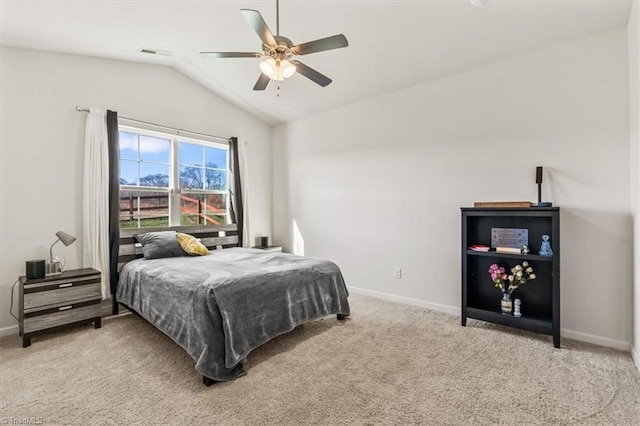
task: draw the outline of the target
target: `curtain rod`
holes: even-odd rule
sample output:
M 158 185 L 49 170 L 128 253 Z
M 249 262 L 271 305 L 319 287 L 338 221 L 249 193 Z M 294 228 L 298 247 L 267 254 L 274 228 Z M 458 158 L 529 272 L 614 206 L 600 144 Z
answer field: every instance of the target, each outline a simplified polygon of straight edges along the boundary
M 133 119 L 122 116 L 122 119 L 130 121 L 144 124 L 161 128 L 168 129 L 175 131 L 180 135 L 180 132 L 187 133 L 193 135 L 198 135 L 216 139 L 222 140 L 229 143 L 229 138 L 226 138 L 218 136 L 212 135 L 180 129 L 175 128 L 163 125 L 153 123 L 145 121 Z M 81 112 L 90 112 L 89 109 L 79 105 L 75 107 L 76 111 Z

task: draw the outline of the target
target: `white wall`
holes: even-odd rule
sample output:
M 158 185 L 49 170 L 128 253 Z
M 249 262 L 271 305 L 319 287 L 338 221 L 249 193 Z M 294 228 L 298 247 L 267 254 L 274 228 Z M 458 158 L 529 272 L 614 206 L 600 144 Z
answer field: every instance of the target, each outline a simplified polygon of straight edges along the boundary
M 640 61 L 640 1 L 635 0 L 632 6 L 628 26 L 629 83 L 630 127 L 631 158 L 632 168 L 632 205 L 634 209 L 634 263 L 635 267 L 634 280 L 634 328 L 632 354 L 637 365 L 640 370 L 640 175 L 638 168 L 640 161 Z
M 274 152 L 273 230 L 276 242 L 291 250 L 293 221 L 298 225 L 307 255 L 331 258 L 342 268 L 347 285 L 448 307 L 460 307 L 460 206 L 472 206 L 474 201 L 536 200 L 535 166 L 546 166 L 543 199 L 561 207 L 562 335 L 628 349 L 632 331 L 632 221 L 629 198 L 630 185 L 626 30 L 618 30 L 567 45 L 560 46 L 374 98 L 276 127 L 273 134 Z M 403 267 L 403 279 L 393 279 L 393 267 Z
M 17 277 L 25 274 L 25 260 L 47 257 L 49 245 L 55 240 L 55 232 L 61 229 L 80 238 L 82 227 L 81 203 L 85 114 L 74 111 L 76 105 L 104 107 L 116 111 L 122 116 L 224 137 L 235 136 L 249 140 L 248 152 L 250 175 L 252 234 L 257 235 L 271 235 L 271 127 L 213 94 L 208 90 L 169 67 L 78 56 L 48 53 L 1 47 L 1 132 L 0 305 L 0 331 L 16 324 L 9 314 L 10 288 Z M 70 247 L 57 246 L 56 252 L 66 257 L 69 268 L 81 267 L 82 237 L 78 241 Z

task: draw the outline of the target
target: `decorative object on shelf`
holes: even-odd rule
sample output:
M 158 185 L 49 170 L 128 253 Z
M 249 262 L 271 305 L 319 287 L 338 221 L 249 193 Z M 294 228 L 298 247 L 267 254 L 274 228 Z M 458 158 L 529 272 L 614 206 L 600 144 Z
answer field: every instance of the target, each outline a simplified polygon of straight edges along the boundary
M 504 314 L 511 314 L 512 310 L 512 302 L 511 298 L 509 294 L 505 292 L 502 293 L 501 308 L 501 312 Z
M 528 201 L 499 201 L 497 202 L 474 202 L 474 208 L 530 208 L 532 205 L 532 203 Z
M 518 254 L 521 254 L 521 250 L 520 248 L 510 247 L 505 247 L 499 246 L 495 248 L 497 254 L 498 253 Z
M 525 254 L 525 255 L 530 253 L 530 247 L 529 249 L 528 245 L 524 244 L 521 249 L 521 254 Z
M 474 251 L 487 252 L 491 249 L 488 246 L 480 244 L 474 244 L 470 246 L 469 245 L 469 249 Z
M 542 202 L 541 199 L 541 185 L 543 181 L 543 168 L 542 166 L 538 166 L 537 168 L 536 166 L 536 183 L 538 186 L 538 202 L 536 206 L 537 207 L 552 207 L 552 203 L 550 202 Z
M 519 299 L 515 299 L 514 302 L 514 308 L 513 315 L 516 317 L 521 317 L 521 310 L 520 312 L 521 306 L 521 300 Z
M 512 228 L 491 228 L 491 248 L 504 247 L 516 248 L 519 254 L 522 245 L 528 245 L 528 229 Z
M 495 286 L 499 288 L 502 292 L 501 309 L 503 314 L 510 314 L 512 311 L 512 306 L 511 295 L 514 290 L 528 281 L 536 278 L 532 268 L 526 260 L 521 265 L 517 265 L 511 269 L 511 274 L 507 274 L 506 269 L 496 264 L 491 264 L 488 271 Z
M 540 250 L 538 254 L 541 256 L 549 257 L 553 257 L 553 253 L 549 239 L 550 239 L 549 235 L 542 235 L 542 242 Z
M 50 257 L 47 261 L 46 268 L 46 276 L 58 275 L 62 273 L 63 264 L 58 258 L 54 258 L 52 252 L 53 247 L 59 240 L 66 246 L 68 246 L 75 242 L 76 238 L 62 231 L 56 232 L 57 240 L 51 245 L 50 250 Z

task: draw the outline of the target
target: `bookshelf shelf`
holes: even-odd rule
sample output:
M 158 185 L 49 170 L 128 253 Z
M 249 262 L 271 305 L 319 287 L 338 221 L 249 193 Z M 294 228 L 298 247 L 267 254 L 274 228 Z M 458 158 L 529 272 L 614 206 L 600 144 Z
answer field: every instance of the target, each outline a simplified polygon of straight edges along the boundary
M 530 260 L 546 262 L 552 262 L 554 258 L 531 254 L 524 255 L 522 254 L 518 254 L 498 253 L 495 251 L 481 252 L 483 251 L 476 251 L 468 249 L 467 251 L 467 255 L 476 256 L 484 256 L 489 257 L 510 259 L 525 260 Z

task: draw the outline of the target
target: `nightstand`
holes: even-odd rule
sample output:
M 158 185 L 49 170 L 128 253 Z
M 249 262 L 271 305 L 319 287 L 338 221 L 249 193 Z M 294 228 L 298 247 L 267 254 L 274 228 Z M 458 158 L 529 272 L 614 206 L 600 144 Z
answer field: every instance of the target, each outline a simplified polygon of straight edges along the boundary
M 270 246 L 264 247 L 258 246 L 254 246 L 253 249 L 257 249 L 270 252 L 282 252 L 282 247 L 280 246 Z
M 32 337 L 41 334 L 81 324 L 94 323 L 96 329 L 101 327 L 100 307 L 101 299 L 101 272 L 90 268 L 65 271 L 61 274 L 37 279 L 28 279 L 23 276 L 19 278 L 19 325 L 23 348 L 30 346 Z

